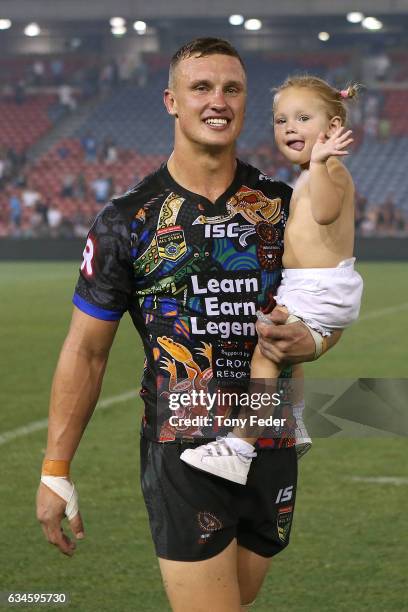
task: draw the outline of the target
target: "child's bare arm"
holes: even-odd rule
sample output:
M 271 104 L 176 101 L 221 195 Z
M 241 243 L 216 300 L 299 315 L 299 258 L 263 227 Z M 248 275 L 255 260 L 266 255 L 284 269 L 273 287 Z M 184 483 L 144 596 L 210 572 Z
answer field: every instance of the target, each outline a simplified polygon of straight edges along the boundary
M 347 172 L 342 164 L 330 162 L 330 156 L 343 156 L 349 154 L 345 149 L 352 141 L 350 130 L 342 134 L 343 128 L 339 128 L 327 142 L 322 133 L 313 148 L 310 164 L 310 180 L 309 184 L 312 214 L 317 224 L 326 225 L 334 222 L 339 216 L 343 205 L 345 192 L 350 180 Z

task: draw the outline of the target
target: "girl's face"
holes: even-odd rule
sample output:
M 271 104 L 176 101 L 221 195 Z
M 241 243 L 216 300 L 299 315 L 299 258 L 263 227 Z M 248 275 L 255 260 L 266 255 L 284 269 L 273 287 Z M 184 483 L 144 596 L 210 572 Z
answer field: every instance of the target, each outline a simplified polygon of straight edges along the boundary
M 274 128 L 275 140 L 278 148 L 291 163 L 298 164 L 303 167 L 307 167 L 310 161 L 312 149 L 320 133 L 323 132 L 328 138 L 341 124 L 340 116 L 329 119 L 324 102 L 313 91 L 306 88 L 299 88 L 291 87 L 281 91 L 275 96 L 274 105 Z

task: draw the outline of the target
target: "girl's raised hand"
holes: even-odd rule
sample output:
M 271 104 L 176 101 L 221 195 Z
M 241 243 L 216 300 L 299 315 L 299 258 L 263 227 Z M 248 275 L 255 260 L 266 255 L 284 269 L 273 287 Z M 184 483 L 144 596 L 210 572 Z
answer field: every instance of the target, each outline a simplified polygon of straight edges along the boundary
M 353 138 L 351 138 L 352 130 L 344 131 L 345 127 L 340 127 L 335 131 L 331 137 L 327 139 L 323 132 L 320 133 L 312 149 L 311 156 L 311 163 L 325 163 L 330 156 L 346 156 L 350 152 L 344 149 L 353 142 Z

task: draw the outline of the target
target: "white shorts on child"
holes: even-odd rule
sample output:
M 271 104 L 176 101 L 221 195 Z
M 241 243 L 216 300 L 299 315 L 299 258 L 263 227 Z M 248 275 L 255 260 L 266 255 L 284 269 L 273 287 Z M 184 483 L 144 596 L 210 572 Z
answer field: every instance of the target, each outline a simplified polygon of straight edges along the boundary
M 355 257 L 340 262 L 336 268 L 284 269 L 282 275 L 282 281 L 275 297 L 277 304 L 285 306 L 291 314 L 298 316 L 310 327 L 325 336 L 330 335 L 334 330 L 346 328 L 358 318 L 360 308 L 363 286 L 363 281 L 361 277 L 354 269 Z

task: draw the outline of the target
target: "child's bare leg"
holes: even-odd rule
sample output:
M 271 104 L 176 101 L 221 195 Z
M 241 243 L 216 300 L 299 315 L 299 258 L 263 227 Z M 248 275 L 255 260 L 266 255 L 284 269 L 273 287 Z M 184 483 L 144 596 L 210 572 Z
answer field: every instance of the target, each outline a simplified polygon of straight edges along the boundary
M 250 419 L 245 416 L 245 411 L 241 408 L 238 416 L 245 425 L 241 428 L 237 427 L 224 438 L 219 438 L 214 442 L 192 449 L 187 449 L 180 455 L 180 459 L 189 465 L 203 471 L 245 485 L 252 458 L 256 456 L 254 444 L 261 435 L 265 428 L 252 428 Z M 251 363 L 251 381 L 249 391 L 249 395 L 256 392 L 268 392 L 271 397 L 270 404 L 261 407 L 257 412 L 259 419 L 270 415 L 273 408 L 272 396 L 277 387 L 277 381 L 280 371 L 279 366 L 263 356 L 257 344 Z M 253 414 L 250 405 L 246 410 Z
M 267 392 L 271 395 L 276 391 L 277 386 L 276 381 L 279 377 L 282 368 L 277 364 L 262 355 L 258 343 L 251 359 L 250 376 L 252 384 L 250 388 L 250 394 L 255 391 L 253 387 L 266 386 L 261 390 Z M 254 431 L 252 436 L 247 428 L 234 427 L 230 436 L 239 438 L 250 444 L 254 444 L 260 436 L 260 431 Z M 257 411 L 258 418 L 265 418 L 270 415 L 271 410 L 271 406 L 266 406 Z M 288 310 L 282 306 L 277 307 L 288 315 Z M 238 416 L 244 416 L 240 414 Z

